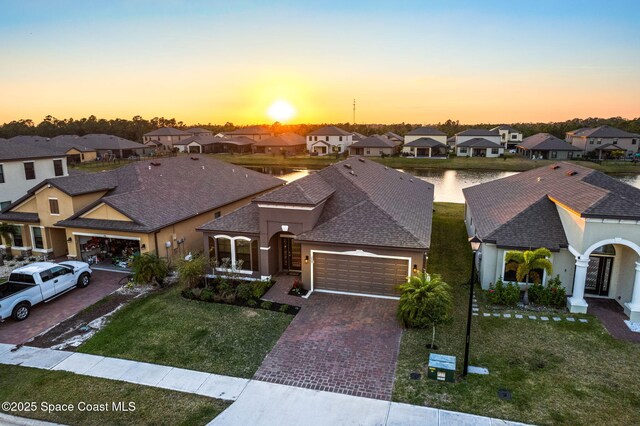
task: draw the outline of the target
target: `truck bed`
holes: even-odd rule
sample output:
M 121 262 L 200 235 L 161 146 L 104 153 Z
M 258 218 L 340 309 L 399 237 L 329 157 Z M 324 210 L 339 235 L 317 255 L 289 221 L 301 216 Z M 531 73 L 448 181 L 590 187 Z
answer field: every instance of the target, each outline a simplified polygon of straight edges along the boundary
M 17 282 L 8 281 L 0 285 L 0 300 L 6 298 L 22 291 L 28 288 L 36 286 L 33 284 L 29 284 Z

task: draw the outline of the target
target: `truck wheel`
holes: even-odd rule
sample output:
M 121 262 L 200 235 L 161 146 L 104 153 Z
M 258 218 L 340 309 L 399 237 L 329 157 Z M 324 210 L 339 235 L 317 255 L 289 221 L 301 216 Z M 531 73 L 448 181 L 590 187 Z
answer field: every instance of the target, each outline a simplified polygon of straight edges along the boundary
M 88 286 L 90 282 L 90 276 L 89 274 L 85 272 L 86 273 L 82 273 L 78 279 L 77 283 L 77 287 L 83 288 Z
M 16 321 L 20 321 L 24 320 L 29 316 L 31 307 L 28 303 L 23 303 L 16 306 L 13 311 L 12 316 Z

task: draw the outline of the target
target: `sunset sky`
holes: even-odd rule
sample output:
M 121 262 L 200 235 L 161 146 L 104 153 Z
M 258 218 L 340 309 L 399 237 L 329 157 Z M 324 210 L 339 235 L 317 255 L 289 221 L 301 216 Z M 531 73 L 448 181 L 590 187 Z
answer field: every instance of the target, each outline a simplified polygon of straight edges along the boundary
M 466 123 L 536 121 L 559 121 L 577 117 L 640 117 L 640 1 L 398 1 L 394 2 L 362 1 L 313 2 L 299 1 L 124 1 L 0 0 L 0 123 L 27 117 L 39 122 L 47 113 L 59 118 L 94 116 L 109 118 L 169 116 L 188 123 L 268 123 L 274 121 L 266 112 L 275 101 L 287 101 L 297 110 L 291 123 L 352 122 L 352 101 L 357 98 L 357 123 L 435 123 L 451 118 Z

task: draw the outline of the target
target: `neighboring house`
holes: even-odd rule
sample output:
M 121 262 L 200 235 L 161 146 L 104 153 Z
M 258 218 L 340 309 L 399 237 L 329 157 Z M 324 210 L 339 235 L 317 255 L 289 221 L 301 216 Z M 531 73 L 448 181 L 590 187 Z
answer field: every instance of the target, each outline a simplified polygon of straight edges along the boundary
M 242 275 L 267 278 L 283 271 L 300 271 L 304 287 L 313 291 L 397 298 L 397 285 L 406 281 L 407 277 L 424 269 L 430 245 L 433 202 L 433 185 L 412 176 L 384 166 L 370 160 L 359 157 L 342 161 L 257 198 L 250 204 L 232 213 L 203 225 L 199 229 L 204 235 L 205 248 L 213 262 L 230 258 L 233 265 L 243 261 L 233 272 Z M 224 274 L 229 270 L 216 268 L 215 273 Z
M 191 128 L 189 128 L 185 130 L 186 132 L 191 134 L 195 136 L 212 137 L 214 136 L 212 131 L 211 130 L 195 127 Z
M 460 157 L 498 157 L 504 154 L 504 147 L 500 144 L 484 138 L 474 137 L 475 138 L 466 139 L 462 142 L 456 144 L 456 155 Z
M 214 138 L 213 152 L 220 153 L 252 153 L 252 147 L 256 140 L 246 136 L 232 136 L 228 134 L 222 138 L 218 137 Z
M 48 143 L 47 138 L 28 136 L 21 136 L 8 139 L 0 139 L 0 208 L 5 209 L 14 201 L 23 196 L 33 186 L 49 178 L 68 175 L 67 160 L 67 150 Z
M 320 156 L 334 153 L 342 153 L 348 151 L 349 146 L 353 143 L 353 134 L 335 126 L 325 126 L 307 134 L 307 140 L 306 144 L 308 152 L 313 155 L 320 155 Z
M 45 180 L 31 189 L 0 214 L 0 221 L 14 224 L 19 231 L 11 244 L 15 255 L 31 251 L 56 257 L 65 256 L 75 259 L 99 263 L 108 267 L 113 263 L 124 262 L 134 253 L 152 253 L 171 258 L 202 250 L 202 237 L 194 230 L 200 225 L 235 210 L 248 203 L 256 196 L 284 184 L 279 179 L 205 156 L 185 156 L 135 162 L 114 170 L 96 173 L 87 173 Z
M 145 145 L 126 139 L 117 136 L 105 134 L 88 134 L 83 136 L 69 135 L 58 136 L 51 139 L 51 142 L 55 143 L 66 144 L 73 148 L 82 147 L 89 151 L 95 151 L 98 157 L 105 159 L 120 158 L 128 158 L 132 156 L 142 156 L 148 148 Z M 85 154 L 83 161 L 90 161 L 96 158 Z
M 211 134 L 202 133 L 204 134 L 198 134 L 186 139 L 184 139 L 178 142 L 174 143 L 174 147 L 180 152 L 193 153 L 212 153 L 216 152 L 216 143 L 222 138 L 216 138 Z
M 419 127 L 408 132 L 405 136 L 403 141 L 405 145 L 413 141 L 423 138 L 429 138 L 439 142 L 446 145 L 447 141 L 447 134 L 435 128 L 431 127 L 426 127 L 422 126 L 424 127 Z
M 568 306 L 571 312 L 586 312 L 588 304 L 584 296 L 609 298 L 622 305 L 632 321 L 640 323 L 640 190 L 595 170 L 564 162 L 555 164 L 463 189 L 466 202 L 465 220 L 469 235 L 476 235 L 483 241 L 478 258 L 478 269 L 482 288 L 487 289 L 500 278 L 505 282 L 516 281 L 513 269 L 505 264 L 505 253 L 511 250 L 527 250 L 543 247 L 552 251 L 553 275 L 558 275 L 570 296 Z M 544 283 L 550 277 L 540 270 L 531 275 L 541 277 Z
M 447 152 L 448 150 L 447 145 L 438 140 L 436 140 L 430 137 L 423 137 L 412 140 L 404 144 L 402 148 L 402 153 L 406 156 L 428 158 L 434 157 L 439 158 L 443 158 L 447 157 Z
M 395 143 L 393 144 L 400 145 L 404 142 L 404 138 L 401 136 L 393 132 L 387 132 L 382 135 L 383 136 L 389 139 Z
M 517 147 L 518 153 L 530 159 L 552 159 L 563 160 L 575 158 L 579 158 L 583 152 L 580 149 L 572 145 L 567 142 L 547 133 L 538 133 L 523 140 Z
M 174 148 L 174 144 L 193 136 L 192 133 L 169 127 L 163 127 L 143 135 L 143 143 L 145 144 L 164 151 L 172 151 Z
M 306 142 L 303 136 L 293 133 L 283 133 L 279 135 L 274 136 L 258 141 L 253 144 L 253 152 L 258 153 L 273 153 L 293 155 L 303 153 L 306 148 Z
M 244 138 L 248 138 L 254 141 L 259 141 L 273 136 L 273 132 L 270 128 L 263 126 L 250 126 L 233 130 L 235 131 L 225 132 L 224 135 L 233 139 L 239 137 Z
M 374 135 L 352 143 L 349 147 L 350 155 L 369 156 L 373 156 L 392 155 L 398 152 L 398 146 L 391 140 L 385 137 Z
M 497 130 L 477 129 L 467 129 L 467 130 L 460 132 L 455 135 L 454 144 L 451 148 L 455 150 L 459 144 L 475 138 L 480 138 L 494 143 L 500 145 L 504 148 L 501 142 L 501 138 L 500 134 Z
M 600 157 L 607 156 L 606 154 L 616 151 L 623 151 L 626 158 L 639 153 L 640 135 L 605 125 L 593 128 L 584 128 L 567 132 L 566 137 L 567 142 L 582 150 L 583 156 L 594 151 Z
M 360 133 L 356 132 L 352 132 L 352 138 L 353 142 L 355 142 L 366 138 L 367 136 L 364 135 Z
M 500 141 L 505 149 L 510 149 L 514 148 L 523 141 L 523 134 L 518 130 L 510 126 L 506 125 L 503 125 L 492 128 L 491 131 L 498 131 L 500 135 Z
M 55 146 L 55 147 L 65 151 L 69 165 L 73 165 L 96 160 L 98 155 L 97 150 L 79 143 L 76 139 L 80 137 L 76 135 L 63 135 L 52 138 L 30 137 L 33 138 L 37 138 L 45 143 Z

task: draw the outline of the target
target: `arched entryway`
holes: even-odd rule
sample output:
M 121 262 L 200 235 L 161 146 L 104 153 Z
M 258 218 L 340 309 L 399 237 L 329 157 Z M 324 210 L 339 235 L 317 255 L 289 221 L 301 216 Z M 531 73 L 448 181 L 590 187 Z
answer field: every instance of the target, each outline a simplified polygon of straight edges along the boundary
M 279 232 L 271 237 L 269 246 L 278 249 L 273 251 L 270 257 L 270 263 L 278 266 L 271 269 L 275 271 L 300 272 L 302 268 L 301 246 L 300 242 L 296 239 L 294 234 L 289 232 Z
M 614 244 L 606 244 L 594 250 L 589 257 L 585 286 L 585 295 L 608 297 L 611 286 L 611 281 L 616 253 Z

